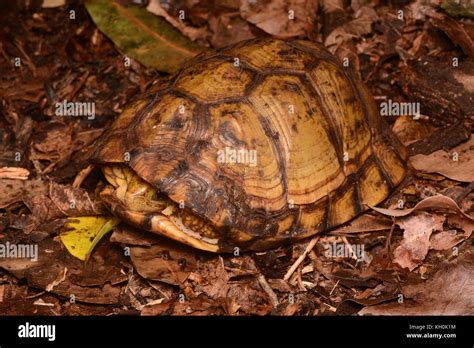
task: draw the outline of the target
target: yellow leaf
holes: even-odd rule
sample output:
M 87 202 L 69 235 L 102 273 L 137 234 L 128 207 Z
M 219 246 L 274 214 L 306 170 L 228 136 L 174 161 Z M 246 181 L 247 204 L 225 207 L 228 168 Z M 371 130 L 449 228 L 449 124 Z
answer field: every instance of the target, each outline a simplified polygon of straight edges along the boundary
M 68 230 L 60 234 L 60 239 L 70 254 L 79 259 L 84 261 L 87 260 L 94 248 L 104 235 L 111 231 L 120 221 L 118 218 L 114 217 L 92 216 L 84 216 L 86 217 L 68 218 L 64 228 Z

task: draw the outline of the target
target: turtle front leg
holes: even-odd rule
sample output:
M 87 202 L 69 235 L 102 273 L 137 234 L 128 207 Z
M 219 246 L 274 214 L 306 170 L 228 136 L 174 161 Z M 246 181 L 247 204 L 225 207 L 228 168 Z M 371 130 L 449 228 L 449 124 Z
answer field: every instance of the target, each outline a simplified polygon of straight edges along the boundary
M 126 208 L 132 211 L 143 212 L 161 212 L 169 206 L 171 205 L 171 202 L 160 198 L 157 193 L 154 187 L 139 177 L 131 170 L 127 167 L 122 165 L 107 166 L 102 169 L 105 177 L 110 184 L 101 194 L 100 196 L 112 194 L 120 201 L 124 204 Z

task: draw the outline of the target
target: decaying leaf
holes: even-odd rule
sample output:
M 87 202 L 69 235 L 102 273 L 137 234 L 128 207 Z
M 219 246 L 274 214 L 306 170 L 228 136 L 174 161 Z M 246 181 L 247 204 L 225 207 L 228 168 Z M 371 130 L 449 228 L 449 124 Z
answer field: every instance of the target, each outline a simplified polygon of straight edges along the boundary
M 115 285 L 127 279 L 121 272 L 121 268 L 116 266 L 122 262 L 126 262 L 125 256 L 119 251 L 110 249 L 110 245 L 105 246 L 106 257 L 93 257 L 86 263 L 79 261 L 66 252 L 60 243 L 48 237 L 37 244 L 38 256 L 37 260 L 29 258 L 0 258 L 0 268 L 6 270 L 19 279 L 25 279 L 30 287 L 47 290 L 70 300 L 73 294 L 75 301 L 99 304 L 115 304 L 119 301 L 120 287 Z
M 107 212 L 95 203 L 86 190 L 79 188 L 75 188 L 71 186 L 54 183 L 51 183 L 50 188 L 49 196 L 58 209 L 66 216 L 78 216 L 99 215 Z
M 189 38 L 194 41 L 198 39 L 204 39 L 207 34 L 205 28 L 196 28 L 187 26 L 181 21 L 169 15 L 163 7 L 161 6 L 160 1 L 156 0 L 151 0 L 148 5 L 146 9 L 150 12 L 165 19 L 183 34 Z
M 428 155 L 417 154 L 409 159 L 414 168 L 420 171 L 431 173 L 439 173 L 453 180 L 465 182 L 470 182 L 474 181 L 474 138 L 471 134 L 470 140 L 454 148 L 449 152 L 442 150 L 437 151 Z
M 38 195 L 46 194 L 48 191 L 48 184 L 40 180 L 31 180 L 27 181 L 15 179 L 0 179 L 0 209 L 3 209 L 14 203 L 29 199 L 34 197 Z
M 127 7 L 117 0 L 110 1 L 102 0 L 92 0 L 86 3 L 86 7 L 94 21 L 102 32 L 110 38 L 125 55 L 135 59 L 147 67 L 154 68 L 166 72 L 173 72 L 182 66 L 185 61 L 199 53 L 203 49 L 185 37 L 165 20 L 155 16 L 143 8 L 132 6 Z
M 359 9 L 355 15 L 355 19 L 337 28 L 331 32 L 325 40 L 325 44 L 328 48 L 334 52 L 337 48 L 340 45 L 344 42 L 349 40 L 353 38 L 359 38 L 364 35 L 370 33 L 372 30 L 372 24 L 380 19 L 377 14 L 372 7 L 366 6 Z
M 141 315 L 145 316 L 168 315 L 192 315 L 196 316 L 209 315 L 221 315 L 225 314 L 222 304 L 215 301 L 214 302 L 202 295 L 196 297 L 187 299 L 183 302 L 177 301 L 155 304 L 146 305 L 141 312 Z
M 460 229 L 464 232 L 461 233 L 455 229 L 448 230 L 433 234 L 430 239 L 430 248 L 437 250 L 447 250 L 451 249 L 458 244 L 470 237 L 474 230 L 474 222 L 471 220 L 463 218 L 457 215 L 448 215 L 447 219 L 449 227 Z
M 49 292 L 53 290 L 55 286 L 56 286 L 63 282 L 66 278 L 67 271 L 67 267 L 66 267 L 58 274 L 57 278 L 47 285 L 45 290 Z
M 195 251 L 171 241 L 164 240 L 158 244 L 155 244 L 149 247 L 136 246 L 130 247 L 130 254 L 132 262 L 139 274 L 143 277 L 147 279 L 158 281 L 173 285 L 179 285 L 185 281 L 191 272 L 195 269 L 196 265 Z
M 451 262 L 445 262 L 435 274 L 428 281 L 415 285 L 409 285 L 402 288 L 402 293 L 405 298 L 402 303 L 398 302 L 383 303 L 378 305 L 365 307 L 357 314 L 362 315 L 472 315 L 474 312 L 474 254 L 467 253 Z
M 242 0 L 240 8 L 240 13 L 243 18 L 257 26 L 259 28 L 272 35 L 283 38 L 288 38 L 304 34 L 311 30 L 316 16 L 318 5 L 318 1 L 314 0 L 291 0 L 287 1 L 281 0 L 277 0 L 268 2 L 249 0 Z
M 409 209 L 388 209 L 376 207 L 370 207 L 374 210 L 382 214 L 390 216 L 399 217 L 407 216 L 408 215 L 415 211 L 431 209 L 438 210 L 450 211 L 461 215 L 468 219 L 473 220 L 474 218 L 464 213 L 460 208 L 456 202 L 452 199 L 446 196 L 440 195 L 437 195 L 426 198 L 418 203 L 413 208 Z
M 430 248 L 430 236 L 435 231 L 442 231 L 445 217 L 441 215 L 431 214 L 420 212 L 415 215 L 401 218 L 397 223 L 404 231 L 402 243 L 394 250 L 394 261 L 403 267 L 407 267 L 411 271 L 419 265 L 425 258 Z
M 471 57 L 474 57 L 474 40 L 464 28 L 462 24 L 458 21 L 447 17 L 448 18 L 436 19 L 432 19 L 432 23 L 438 28 L 445 32 L 454 43 L 459 45 L 465 53 Z M 474 7 L 473 9 L 473 17 L 474 15 Z
M 254 36 L 250 29 L 249 23 L 241 18 L 238 14 L 232 13 L 227 14 L 225 13 L 218 16 L 214 16 L 209 19 L 209 27 L 213 34 L 210 40 L 213 47 L 218 48 L 244 40 L 253 38 Z

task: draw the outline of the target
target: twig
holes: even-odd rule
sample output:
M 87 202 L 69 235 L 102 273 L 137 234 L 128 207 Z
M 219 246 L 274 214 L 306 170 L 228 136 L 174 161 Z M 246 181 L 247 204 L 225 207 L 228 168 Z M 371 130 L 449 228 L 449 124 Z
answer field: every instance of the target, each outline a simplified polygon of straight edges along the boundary
M 287 281 L 292 275 L 300 264 L 303 262 L 306 257 L 306 256 L 314 247 L 316 243 L 319 239 L 321 237 L 317 236 L 311 240 L 303 253 L 295 262 L 287 272 L 285 275 L 283 279 Z
M 336 284 L 334 286 L 329 295 L 331 296 L 334 291 L 338 285 L 340 280 L 337 280 Z
M 279 304 L 279 302 L 277 296 L 273 290 L 270 286 L 265 278 L 261 273 L 257 278 L 260 284 L 263 289 L 268 295 L 272 304 L 273 307 L 277 307 Z
M 351 255 L 352 258 L 357 261 L 358 259 L 358 257 L 354 251 L 351 244 L 349 242 L 346 236 L 341 236 L 341 238 L 350 251 Z
M 387 236 L 386 246 L 387 252 L 389 257 L 391 261 L 393 261 L 392 257 L 391 248 L 391 242 L 393 231 L 394 231 L 396 218 L 394 216 L 392 219 L 392 225 L 389 234 L 388 238 Z
M 303 284 L 302 276 L 301 271 L 302 273 L 302 266 L 298 267 L 296 274 L 296 278 L 299 288 L 303 291 L 307 291 L 307 290 Z
M 75 178 L 73 183 L 72 186 L 72 187 L 76 188 L 79 188 L 84 180 L 90 173 L 93 169 L 93 165 L 90 165 L 80 171 Z
M 29 175 L 30 174 L 28 170 L 20 167 L 2 167 L 4 168 L 0 168 L 0 179 L 12 179 L 23 180 L 27 180 Z

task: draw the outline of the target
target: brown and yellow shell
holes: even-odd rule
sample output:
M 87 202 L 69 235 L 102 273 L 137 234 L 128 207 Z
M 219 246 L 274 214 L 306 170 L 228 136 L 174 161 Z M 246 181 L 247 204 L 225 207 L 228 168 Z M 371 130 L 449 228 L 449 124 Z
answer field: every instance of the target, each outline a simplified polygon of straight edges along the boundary
M 176 203 L 180 203 L 197 216 L 208 222 L 218 231 L 220 245 L 229 247 L 235 245 L 249 249 L 257 250 L 304 238 L 348 221 L 366 209 L 383 201 L 406 174 L 406 151 L 379 116 L 374 100 L 364 85 L 320 44 L 301 40 L 287 41 L 264 38 L 242 42 L 232 46 L 198 56 L 171 79 L 165 86 L 136 100 L 118 118 L 93 155 L 93 160 L 100 163 L 124 163 L 142 178 Z M 244 159 L 253 152 L 256 156 L 254 163 L 239 161 L 235 151 L 240 151 Z

